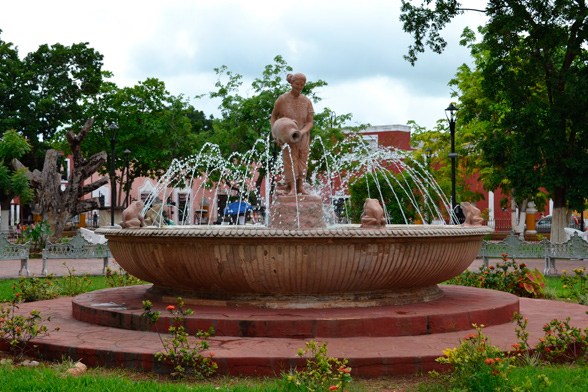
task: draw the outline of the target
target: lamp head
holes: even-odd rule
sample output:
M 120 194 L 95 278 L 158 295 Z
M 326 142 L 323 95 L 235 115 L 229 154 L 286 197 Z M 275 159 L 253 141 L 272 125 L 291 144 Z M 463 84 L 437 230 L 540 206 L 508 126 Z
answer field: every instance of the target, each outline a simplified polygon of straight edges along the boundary
M 458 108 L 452 103 L 450 103 L 448 107 L 445 110 L 447 119 L 451 122 L 455 121 L 456 115 L 457 110 L 458 112 Z

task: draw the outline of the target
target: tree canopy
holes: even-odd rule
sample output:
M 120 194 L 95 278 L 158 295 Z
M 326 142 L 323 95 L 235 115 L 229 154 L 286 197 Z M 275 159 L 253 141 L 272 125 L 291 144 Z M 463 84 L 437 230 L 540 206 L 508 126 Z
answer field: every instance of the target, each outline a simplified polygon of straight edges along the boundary
M 518 198 L 531 194 L 540 187 L 546 188 L 554 203 L 552 240 L 562 240 L 567 208 L 583 209 L 588 185 L 576 179 L 585 177 L 588 171 L 588 83 L 586 78 L 588 70 L 588 10 L 584 0 L 535 1 L 531 0 L 490 0 L 483 11 L 488 16 L 488 23 L 480 31 L 483 41 L 472 47 L 476 62 L 475 75 L 462 67 L 459 88 L 467 88 L 461 113 L 464 120 L 481 128 L 478 149 L 484 152 L 487 163 L 497 167 L 487 179 L 491 183 L 505 182 L 514 189 Z M 413 35 L 415 42 L 409 49 L 407 59 L 414 63 L 427 46 L 440 54 L 446 46 L 440 32 L 454 17 L 467 11 L 458 0 L 423 1 L 419 7 L 403 0 L 401 17 L 405 30 Z M 468 76 L 478 80 L 466 86 Z

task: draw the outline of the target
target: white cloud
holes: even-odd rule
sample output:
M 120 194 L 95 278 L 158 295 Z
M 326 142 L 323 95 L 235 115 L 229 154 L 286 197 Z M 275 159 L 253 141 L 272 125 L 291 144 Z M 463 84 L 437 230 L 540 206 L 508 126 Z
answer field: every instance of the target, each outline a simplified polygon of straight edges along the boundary
M 411 40 L 399 23 L 400 3 L 388 0 L 342 1 L 299 0 L 295 3 L 264 0 L 239 1 L 235 0 L 174 0 L 162 1 L 146 0 L 141 2 L 105 0 L 93 3 L 65 0 L 46 2 L 24 0 L 3 4 L 0 19 L 1 39 L 17 46 L 21 56 L 33 51 L 43 44 L 89 42 L 90 46 L 104 55 L 104 68 L 114 73 L 116 83 L 122 86 L 132 85 L 150 76 L 164 80 L 170 92 L 190 97 L 212 91 L 216 80 L 213 69 L 225 65 L 233 72 L 241 74 L 248 80 L 260 76 L 265 66 L 272 63 L 275 56 L 280 55 L 298 72 L 305 72 L 309 79 L 324 79 L 329 85 L 322 90 L 323 104 L 338 113 L 352 113 L 355 120 L 375 125 L 401 123 L 411 119 L 422 125 L 433 126 L 436 120 L 444 116 L 443 109 L 451 99 L 447 84 L 460 64 L 470 60 L 467 51 L 456 44 L 459 34 L 465 23 L 481 23 L 480 15 L 472 14 L 461 18 L 448 29 L 448 47 L 444 55 L 424 54 L 414 68 L 403 59 Z M 216 102 L 194 101 L 195 106 L 209 114 L 216 114 Z

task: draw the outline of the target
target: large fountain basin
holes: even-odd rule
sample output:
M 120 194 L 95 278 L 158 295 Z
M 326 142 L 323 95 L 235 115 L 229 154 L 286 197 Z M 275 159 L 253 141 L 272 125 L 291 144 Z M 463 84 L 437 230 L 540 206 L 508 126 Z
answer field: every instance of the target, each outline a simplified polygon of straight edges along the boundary
M 345 225 L 329 228 L 301 230 L 270 229 L 257 226 L 174 226 L 158 228 L 122 229 L 103 228 L 98 231 L 106 235 L 112 253 L 119 265 L 132 275 L 153 284 L 152 295 L 163 296 L 182 296 L 192 302 L 226 305 L 252 305 L 266 307 L 319 307 L 368 306 L 424 302 L 436 299 L 443 295 L 437 284 L 456 276 L 468 268 L 479 252 L 482 238 L 493 230 L 487 227 L 439 226 L 429 225 L 390 225 L 382 229 L 363 229 L 356 225 Z

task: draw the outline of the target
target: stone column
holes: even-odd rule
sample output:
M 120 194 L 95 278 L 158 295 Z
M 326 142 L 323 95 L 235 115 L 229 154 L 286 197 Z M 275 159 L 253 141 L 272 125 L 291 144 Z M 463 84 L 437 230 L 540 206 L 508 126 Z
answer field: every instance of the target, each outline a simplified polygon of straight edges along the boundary
M 526 224 L 526 229 L 527 227 L 526 233 L 531 234 L 536 234 L 536 216 L 537 210 L 535 207 L 535 205 L 533 201 L 529 202 L 527 207 Z

